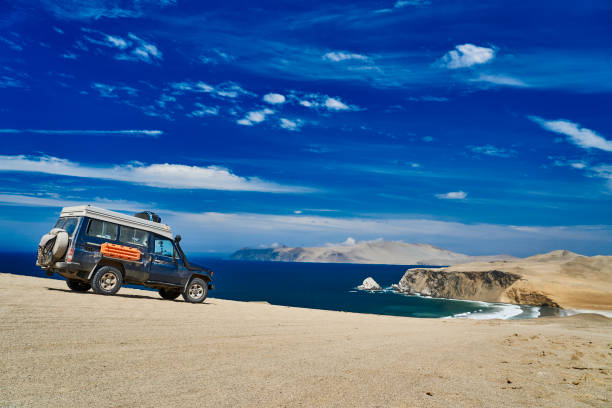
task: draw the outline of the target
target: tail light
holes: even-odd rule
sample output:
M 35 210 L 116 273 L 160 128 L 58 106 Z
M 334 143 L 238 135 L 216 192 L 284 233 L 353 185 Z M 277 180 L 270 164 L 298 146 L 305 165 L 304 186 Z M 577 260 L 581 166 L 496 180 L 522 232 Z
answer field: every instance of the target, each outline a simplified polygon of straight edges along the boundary
M 69 246 L 71 247 L 69 248 L 65 259 L 66 259 L 66 262 L 71 262 L 74 254 L 74 248 L 73 246 Z

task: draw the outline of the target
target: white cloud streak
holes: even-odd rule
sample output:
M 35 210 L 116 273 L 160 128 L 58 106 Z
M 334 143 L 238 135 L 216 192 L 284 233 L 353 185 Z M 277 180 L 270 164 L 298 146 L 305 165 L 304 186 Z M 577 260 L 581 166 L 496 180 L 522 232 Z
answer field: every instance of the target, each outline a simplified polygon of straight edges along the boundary
M 571 143 L 585 149 L 600 149 L 608 152 L 612 152 L 612 141 L 606 139 L 590 129 L 580 127 L 579 124 L 564 119 L 552 120 L 548 120 L 535 116 L 529 116 L 529 119 L 540 125 L 543 128 L 549 131 L 565 135 Z
M 497 85 L 509 86 L 514 87 L 529 87 L 529 85 L 521 80 L 520 79 L 504 75 L 497 75 L 483 74 L 475 78 L 469 80 L 472 82 L 483 82 L 492 84 Z
M 54 130 L 42 129 L 0 129 L 0 134 L 39 134 L 62 135 L 93 135 L 97 136 L 108 135 L 114 135 L 138 137 L 149 137 L 156 138 L 163 135 L 163 131 L 159 130 L 127 129 L 129 130 L 60 130 L 52 129 Z
M 352 53 L 341 51 L 333 51 L 327 53 L 323 55 L 323 59 L 334 62 L 338 62 L 350 60 L 367 61 L 369 60 L 369 57 L 361 54 Z
M 463 191 L 457 191 L 455 192 L 450 192 L 442 194 L 436 194 L 436 197 L 440 199 L 455 200 L 463 200 L 467 198 L 467 193 Z
M 471 44 L 464 44 L 455 46 L 455 49 L 448 52 L 438 61 L 440 65 L 449 69 L 464 68 L 486 63 L 492 60 L 495 55 L 495 50 L 492 48 L 482 47 Z
M 516 151 L 509 149 L 504 148 L 496 147 L 492 145 L 484 145 L 482 146 L 468 146 L 468 149 L 475 153 L 485 155 L 496 157 L 505 157 L 503 158 L 510 157 L 516 155 Z
M 109 180 L 126 182 L 160 188 L 173 189 L 198 189 L 240 191 L 252 191 L 276 193 L 303 193 L 313 191 L 303 187 L 282 185 L 262 180 L 256 177 L 243 177 L 235 175 L 228 169 L 217 166 L 202 167 L 167 163 L 146 165 L 141 163 L 107 166 L 95 166 L 79 164 L 68 160 L 50 156 L 34 157 L 19 155 L 15 156 L 0 156 L 0 171 L 25 172 L 31 172 L 76 177 Z

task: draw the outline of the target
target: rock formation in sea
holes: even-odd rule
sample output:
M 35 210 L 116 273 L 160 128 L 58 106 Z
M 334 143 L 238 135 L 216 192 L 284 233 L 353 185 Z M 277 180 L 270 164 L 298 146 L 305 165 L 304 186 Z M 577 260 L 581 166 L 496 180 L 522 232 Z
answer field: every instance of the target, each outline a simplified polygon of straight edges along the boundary
M 599 256 L 587 257 L 567 251 L 554 251 L 549 253 L 508 261 L 467 263 L 444 268 L 420 268 L 408 269 L 395 288 L 400 292 L 415 293 L 437 297 L 463 299 L 576 309 L 605 310 L 612 310 L 612 256 Z
M 399 241 L 377 241 L 363 241 L 350 244 L 340 244 L 315 247 L 289 247 L 283 246 L 275 248 L 254 249 L 250 248 L 244 248 L 233 253 L 229 258 L 237 260 L 262 261 L 311 262 L 334 263 L 392 264 L 405 265 L 453 265 L 463 263 L 479 261 L 508 260 L 516 258 L 508 255 L 472 256 L 443 249 L 427 244 L 412 244 Z
M 382 287 L 371 277 L 369 277 L 364 280 L 362 284 L 357 287 L 357 289 L 362 290 L 374 291 L 378 291 L 382 290 Z

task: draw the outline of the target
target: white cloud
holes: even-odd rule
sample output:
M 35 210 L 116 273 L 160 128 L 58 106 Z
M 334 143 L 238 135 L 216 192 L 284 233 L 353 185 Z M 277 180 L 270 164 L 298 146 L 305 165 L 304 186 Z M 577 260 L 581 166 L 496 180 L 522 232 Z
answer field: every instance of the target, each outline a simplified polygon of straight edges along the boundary
M 481 146 L 468 146 L 468 149 L 475 153 L 485 155 L 496 157 L 510 157 L 515 155 L 516 151 L 509 149 L 502 148 L 491 145 L 485 145 Z
M 433 142 L 434 140 L 434 138 L 430 136 L 424 136 L 423 138 L 422 136 L 422 141 L 426 142 L 427 143 Z
M 421 6 L 430 5 L 432 1 L 428 0 L 397 0 L 395 4 L 394 3 L 394 8 L 399 9 L 399 8 L 403 8 L 409 6 Z
M 271 115 L 276 112 L 268 108 L 261 110 L 248 112 L 244 118 L 237 120 L 237 123 L 241 125 L 252 126 L 253 124 L 260 123 L 266 120 L 267 116 Z
M 143 203 L 124 200 L 114 200 L 98 197 L 88 200 L 62 199 L 51 195 L 45 196 L 18 194 L 0 194 L 0 205 L 15 205 L 33 207 L 61 207 L 83 205 L 89 204 L 113 210 L 134 212 L 139 211 L 145 208 L 155 208 L 155 204 L 151 203 Z
M 276 193 L 287 192 L 307 192 L 311 190 L 301 187 L 280 185 L 262 180 L 256 177 L 241 177 L 234 174 L 228 169 L 216 166 L 202 167 L 168 163 L 147 165 L 138 163 L 108 166 L 96 166 L 80 164 L 64 159 L 49 156 L 33 157 L 19 155 L 15 156 L 0 156 L 0 171 L 32 172 L 65 176 L 100 179 L 126 182 L 160 188 L 175 189 L 202 189 L 219 190 L 272 192 Z
M 156 138 L 163 135 L 163 131 L 159 130 L 127 129 L 129 130 L 62 130 L 52 129 L 54 130 L 46 129 L 0 129 L 0 134 L 39 134 L 62 135 L 112 135 L 133 136 L 137 137 L 141 136 L 152 137 Z
M 186 81 L 178 82 L 170 83 L 170 85 L 174 90 L 173 94 L 182 94 L 186 92 L 209 93 L 213 96 L 223 98 L 228 98 L 233 99 L 243 95 L 256 96 L 255 94 L 246 90 L 239 85 L 233 82 L 224 82 L 214 86 L 208 84 L 201 81 L 196 82 Z
M 346 52 L 342 51 L 335 51 L 324 54 L 323 59 L 335 62 L 339 62 L 349 60 L 355 60 L 366 61 L 370 59 L 367 56 L 359 54 Z
M 215 116 L 219 114 L 219 107 L 207 106 L 200 103 L 195 103 L 195 105 L 197 109 L 191 112 L 188 116 L 195 117 L 211 116 Z
M 75 60 L 77 59 L 77 55 L 69 51 L 67 51 L 60 56 L 64 57 L 62 58 Z
M 585 162 L 580 160 L 571 160 L 567 161 L 562 159 L 557 159 L 552 163 L 556 166 L 563 167 L 568 166 L 566 167 L 571 167 L 575 169 L 582 170 L 586 169 L 588 167 L 588 163 Z
M 253 126 L 253 122 L 250 121 L 244 118 L 236 120 L 236 123 L 245 126 Z
M 452 69 L 463 68 L 486 63 L 493 59 L 495 55 L 495 51 L 493 48 L 481 47 L 471 44 L 463 44 L 455 46 L 455 49 L 448 52 L 440 59 L 439 64 L 447 68 Z
M 27 86 L 20 80 L 12 77 L 7 76 L 3 76 L 1 77 L 0 78 L 0 88 L 10 88 L 8 87 L 23 88 Z
M 284 118 L 280 118 L 280 124 L 281 128 L 282 128 L 293 131 L 299 131 L 303 123 L 301 120 L 292 120 Z
M 467 195 L 467 193 L 463 191 L 457 191 L 455 192 L 450 192 L 443 194 L 436 194 L 436 197 L 440 199 L 441 199 L 461 200 L 466 199 Z
M 349 106 L 344 103 L 338 99 L 330 97 L 327 97 L 324 103 L 325 107 L 329 109 L 330 110 L 350 110 Z
M 128 42 L 124 39 L 120 37 L 116 36 L 108 35 L 106 37 L 107 42 L 112 46 L 118 48 L 122 50 L 126 49 L 128 46 Z
M 0 36 L 0 42 L 2 42 L 8 45 L 9 47 L 10 48 L 16 51 L 22 51 L 23 49 L 23 47 L 15 42 L 7 38 Z
M 134 88 L 127 86 L 121 86 L 99 83 L 93 83 L 92 88 L 98 92 L 100 96 L 110 98 L 117 98 L 120 96 L 135 96 L 138 91 Z
M 215 65 L 221 63 L 228 63 L 236 59 L 236 57 L 220 50 L 216 49 L 212 49 L 210 54 L 202 55 L 198 59 L 205 64 L 210 64 Z
M 270 93 L 263 96 L 263 100 L 268 103 L 271 104 L 283 104 L 286 100 L 285 96 L 281 94 L 275 93 Z
M 162 8 L 176 4 L 176 0 L 157 0 L 121 1 L 105 1 L 93 0 L 81 1 L 77 0 L 67 1 L 63 1 L 43 0 L 42 5 L 60 19 L 95 20 L 103 18 L 113 19 L 118 18 L 137 18 L 149 13 L 153 10 L 157 11 Z
M 230 82 L 225 82 L 218 85 L 214 88 L 213 94 L 221 97 L 230 98 L 236 98 L 241 95 L 256 96 L 253 93 L 246 90 L 239 85 L 233 82 L 229 81 Z
M 313 103 L 311 101 L 303 100 L 299 102 L 299 104 L 305 107 L 309 107 L 309 108 L 313 106 Z
M 610 152 L 612 152 L 612 141 L 606 139 L 595 132 L 586 128 L 581 128 L 579 124 L 564 119 L 554 120 L 548 120 L 535 116 L 529 116 L 530 119 L 545 129 L 557 133 L 562 134 L 567 136 L 569 141 L 574 144 L 585 149 L 589 149 L 594 148 Z
M 494 84 L 499 85 L 511 86 L 516 87 L 528 87 L 529 85 L 521 80 L 516 78 L 504 75 L 494 75 L 482 74 L 476 78 L 470 79 L 470 81 L 475 82 L 485 82 Z
M 115 58 L 119 60 L 130 60 L 134 61 L 138 60 L 147 63 L 152 63 L 163 60 L 162 52 L 158 49 L 156 45 L 149 43 L 137 36 L 129 32 L 128 37 L 135 42 L 135 47 L 128 52 L 116 55 Z
M 356 240 L 354 238 L 350 237 L 348 237 L 343 243 L 342 241 L 342 245 L 348 246 L 352 246 L 356 245 Z

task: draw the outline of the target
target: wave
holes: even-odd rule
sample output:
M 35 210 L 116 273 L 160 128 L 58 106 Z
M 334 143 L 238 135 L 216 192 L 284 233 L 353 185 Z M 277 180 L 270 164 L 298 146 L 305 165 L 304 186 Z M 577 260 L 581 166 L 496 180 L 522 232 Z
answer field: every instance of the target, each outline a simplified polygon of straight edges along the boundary
M 597 314 L 610 318 L 612 318 L 612 311 L 593 310 L 583 309 L 562 309 L 560 312 L 561 316 L 571 316 L 579 314 Z
M 514 319 L 535 318 L 539 317 L 540 313 L 539 307 L 528 307 L 511 304 L 501 304 L 497 303 L 477 302 L 486 305 L 487 309 L 479 309 L 475 311 L 456 314 L 448 318 L 462 318 L 478 320 L 500 319 L 503 320 Z

